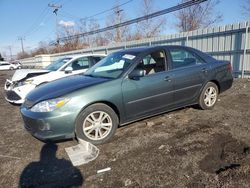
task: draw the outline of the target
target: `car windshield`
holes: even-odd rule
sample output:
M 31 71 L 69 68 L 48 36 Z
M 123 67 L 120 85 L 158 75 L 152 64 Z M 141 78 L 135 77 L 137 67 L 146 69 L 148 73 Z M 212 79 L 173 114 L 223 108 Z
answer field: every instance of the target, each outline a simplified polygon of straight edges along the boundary
M 113 79 L 117 78 L 125 72 L 132 63 L 136 56 L 137 55 L 132 54 L 128 54 L 123 52 L 118 52 L 111 54 L 103 59 L 98 63 L 88 70 L 85 74 L 86 76 L 97 77 L 101 77 Z
M 57 60 L 53 63 L 52 63 L 46 67 L 45 68 L 46 70 L 55 71 L 59 69 L 61 67 L 67 62 L 73 58 L 62 58 Z

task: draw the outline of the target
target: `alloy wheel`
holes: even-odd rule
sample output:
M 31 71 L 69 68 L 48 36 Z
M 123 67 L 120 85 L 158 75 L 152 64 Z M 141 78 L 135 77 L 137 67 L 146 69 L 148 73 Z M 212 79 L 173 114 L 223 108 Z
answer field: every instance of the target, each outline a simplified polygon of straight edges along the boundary
M 210 107 L 214 105 L 216 101 L 217 97 L 217 92 L 215 88 L 213 87 L 208 87 L 205 92 L 204 97 L 204 102 L 206 106 Z
M 99 140 L 103 139 L 107 136 L 108 136 L 110 132 L 112 129 L 113 123 L 112 125 L 112 120 L 110 116 L 110 115 L 105 112 L 101 111 L 95 111 L 91 113 L 85 118 L 85 119 L 83 123 L 83 131 L 86 137 L 87 137 L 92 140 Z

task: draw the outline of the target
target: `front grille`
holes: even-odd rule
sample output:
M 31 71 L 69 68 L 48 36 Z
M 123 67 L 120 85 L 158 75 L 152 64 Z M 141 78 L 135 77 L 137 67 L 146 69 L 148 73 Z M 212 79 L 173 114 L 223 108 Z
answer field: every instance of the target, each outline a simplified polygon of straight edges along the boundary
M 21 99 L 21 98 L 18 94 L 13 91 L 9 90 L 11 91 L 6 91 L 6 93 L 7 99 L 12 100 L 16 100 L 14 101 L 19 100 Z
M 37 131 L 37 130 L 36 126 L 32 126 L 33 122 L 33 120 L 25 117 L 23 117 L 24 125 L 25 128 L 28 132 L 33 133 Z

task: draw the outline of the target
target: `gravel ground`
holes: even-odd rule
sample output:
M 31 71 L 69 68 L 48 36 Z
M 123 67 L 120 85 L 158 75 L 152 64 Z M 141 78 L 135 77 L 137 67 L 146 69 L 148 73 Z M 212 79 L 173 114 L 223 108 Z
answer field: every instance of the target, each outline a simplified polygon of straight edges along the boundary
M 73 167 L 64 149 L 64 148 L 78 144 L 73 140 L 51 144 L 46 144 L 34 138 L 23 129 L 23 123 L 19 111 L 19 106 L 13 106 L 5 101 L 3 87 L 6 78 L 10 77 L 14 73 L 9 71 L 0 71 L 0 78 L 1 91 L 0 100 L 0 183 L 0 187 L 29 187 L 30 184 L 35 183 L 36 187 L 158 187 L 233 187 L 250 187 L 250 93 L 250 80 L 246 79 L 235 80 L 233 87 L 220 95 L 219 100 L 215 108 L 210 111 L 204 111 L 191 107 L 182 109 L 140 121 L 118 129 L 112 141 L 99 147 L 100 153 L 96 160 L 79 167 Z M 111 167 L 111 170 L 102 174 L 97 174 L 96 170 Z

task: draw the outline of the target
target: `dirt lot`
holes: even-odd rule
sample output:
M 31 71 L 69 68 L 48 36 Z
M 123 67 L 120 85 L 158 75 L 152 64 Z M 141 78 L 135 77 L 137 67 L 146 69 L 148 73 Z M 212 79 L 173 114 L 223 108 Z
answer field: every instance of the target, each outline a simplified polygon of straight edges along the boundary
M 64 149 L 69 146 L 76 145 L 76 141 L 70 141 L 53 144 L 45 144 L 34 138 L 24 130 L 18 106 L 11 105 L 4 100 L 3 86 L 5 81 L 13 72 L 1 72 L 0 73 L 1 94 L 0 99 L 0 187 L 8 187 L 29 186 L 32 181 L 43 187 L 149 187 L 250 187 L 250 84 L 250 80 L 236 80 L 232 89 L 220 95 L 219 100 L 214 110 L 210 111 L 204 111 L 190 107 L 165 114 L 131 124 L 118 130 L 113 140 L 109 143 L 99 146 L 100 152 L 99 157 L 94 161 L 76 168 L 72 166 Z M 96 171 L 111 166 L 111 171 L 97 175 Z

